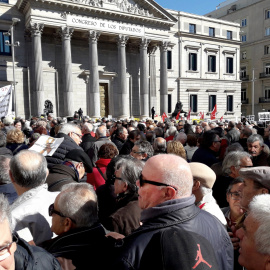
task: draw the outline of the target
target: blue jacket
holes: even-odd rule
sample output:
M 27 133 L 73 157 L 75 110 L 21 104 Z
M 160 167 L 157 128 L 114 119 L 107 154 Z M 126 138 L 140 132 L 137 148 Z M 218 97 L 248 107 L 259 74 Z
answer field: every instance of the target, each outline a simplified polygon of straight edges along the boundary
M 142 221 L 143 225 L 123 240 L 123 244 L 116 248 L 116 260 L 113 269 L 140 269 L 140 261 L 146 247 L 156 233 L 171 227 L 174 228 L 179 228 L 196 233 L 209 241 L 215 251 L 216 258 L 219 265 L 219 270 L 233 270 L 233 246 L 225 228 L 217 218 L 195 206 L 195 196 L 185 198 L 167 201 L 160 204 L 154 207 L 146 209 L 142 213 Z

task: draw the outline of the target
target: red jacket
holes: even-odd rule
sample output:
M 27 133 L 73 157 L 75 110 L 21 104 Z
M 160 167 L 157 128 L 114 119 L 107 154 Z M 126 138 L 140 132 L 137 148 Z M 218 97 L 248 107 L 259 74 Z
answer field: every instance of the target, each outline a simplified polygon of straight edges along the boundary
M 105 180 L 101 174 L 100 173 L 98 169 L 94 167 L 92 173 L 88 173 L 87 176 L 87 183 L 93 185 L 95 190 L 100 186 L 104 184 L 105 184 Z M 106 177 L 106 173 L 107 165 L 110 163 L 111 159 L 100 159 L 96 162 L 96 166 L 99 167 L 104 176 Z

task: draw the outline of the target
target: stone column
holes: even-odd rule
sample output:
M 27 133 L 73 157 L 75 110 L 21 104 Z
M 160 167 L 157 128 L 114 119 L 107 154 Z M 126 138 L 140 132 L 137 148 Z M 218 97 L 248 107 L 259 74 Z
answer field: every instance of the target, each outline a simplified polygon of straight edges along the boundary
M 148 46 L 149 56 L 149 66 L 150 84 L 150 92 L 150 108 L 155 107 L 156 105 L 156 66 L 155 57 L 155 53 L 157 49 L 157 46 L 150 46 L 149 48 Z
M 68 116 L 72 116 L 74 115 L 73 98 L 73 87 L 72 72 L 72 68 L 71 47 L 71 37 L 74 30 L 75 29 L 67 27 L 63 27 L 60 29 L 60 33 L 62 38 L 62 59 L 63 81 L 63 87 L 64 97 L 63 95 L 64 103 L 65 115 Z
M 149 40 L 145 38 L 141 38 L 140 49 L 140 94 L 141 112 L 141 116 L 142 118 L 149 117 L 149 92 L 148 83 L 147 54 L 147 48 L 149 44 Z
M 89 45 L 90 65 L 90 69 L 89 67 L 90 73 L 89 89 L 90 99 L 90 117 L 97 118 L 101 117 L 100 116 L 100 100 L 99 83 L 98 62 L 97 42 L 100 35 L 100 33 L 99 32 L 90 30 L 89 33 Z
M 34 95 L 34 99 L 36 104 L 33 114 L 36 116 L 40 116 L 44 111 L 44 92 L 43 79 L 42 58 L 41 37 L 41 36 L 44 26 L 43 24 L 33 23 L 31 25 L 30 23 L 30 28 L 32 39 L 32 68 L 33 74 L 32 79 Z
M 164 42 L 164 40 L 160 45 L 160 115 L 161 115 L 165 112 L 167 115 L 168 111 L 168 85 L 167 66 L 167 56 L 168 42 Z
M 126 65 L 126 43 L 128 39 L 128 37 L 124 35 L 119 35 L 118 38 L 118 81 L 119 97 L 118 95 L 119 101 L 118 99 L 119 104 L 118 117 L 120 118 L 124 118 L 128 117 L 129 113 L 129 105 L 128 107 L 129 102 L 128 98 L 129 98 L 127 86 Z

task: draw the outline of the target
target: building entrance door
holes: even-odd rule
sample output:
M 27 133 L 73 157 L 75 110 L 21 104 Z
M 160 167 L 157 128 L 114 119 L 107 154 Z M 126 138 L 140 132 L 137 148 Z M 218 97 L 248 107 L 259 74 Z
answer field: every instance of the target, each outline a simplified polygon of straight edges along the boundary
M 107 117 L 109 113 L 109 109 L 108 92 L 108 84 L 106 83 L 101 83 L 99 84 L 100 96 L 100 113 L 101 117 Z

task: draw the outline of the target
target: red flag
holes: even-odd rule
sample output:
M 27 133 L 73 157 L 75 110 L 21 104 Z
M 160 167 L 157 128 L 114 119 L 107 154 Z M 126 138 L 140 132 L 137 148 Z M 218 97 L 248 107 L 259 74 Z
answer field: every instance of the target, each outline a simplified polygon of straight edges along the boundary
M 199 119 L 202 120 L 204 119 L 204 112 L 200 112 L 199 115 Z
M 201 120 L 205 119 L 204 118 L 204 111 L 201 117 Z
M 211 113 L 211 120 L 217 119 L 216 118 L 217 108 L 216 104 L 212 112 Z
M 163 123 L 167 117 L 166 113 L 164 112 L 162 116 L 162 117 Z
M 223 115 L 220 119 L 220 122 L 224 121 L 223 120 Z
M 179 111 L 176 117 L 176 120 L 178 120 L 180 116 L 180 112 L 182 111 Z
M 191 108 L 190 108 L 187 116 L 187 120 L 190 120 L 191 110 Z

